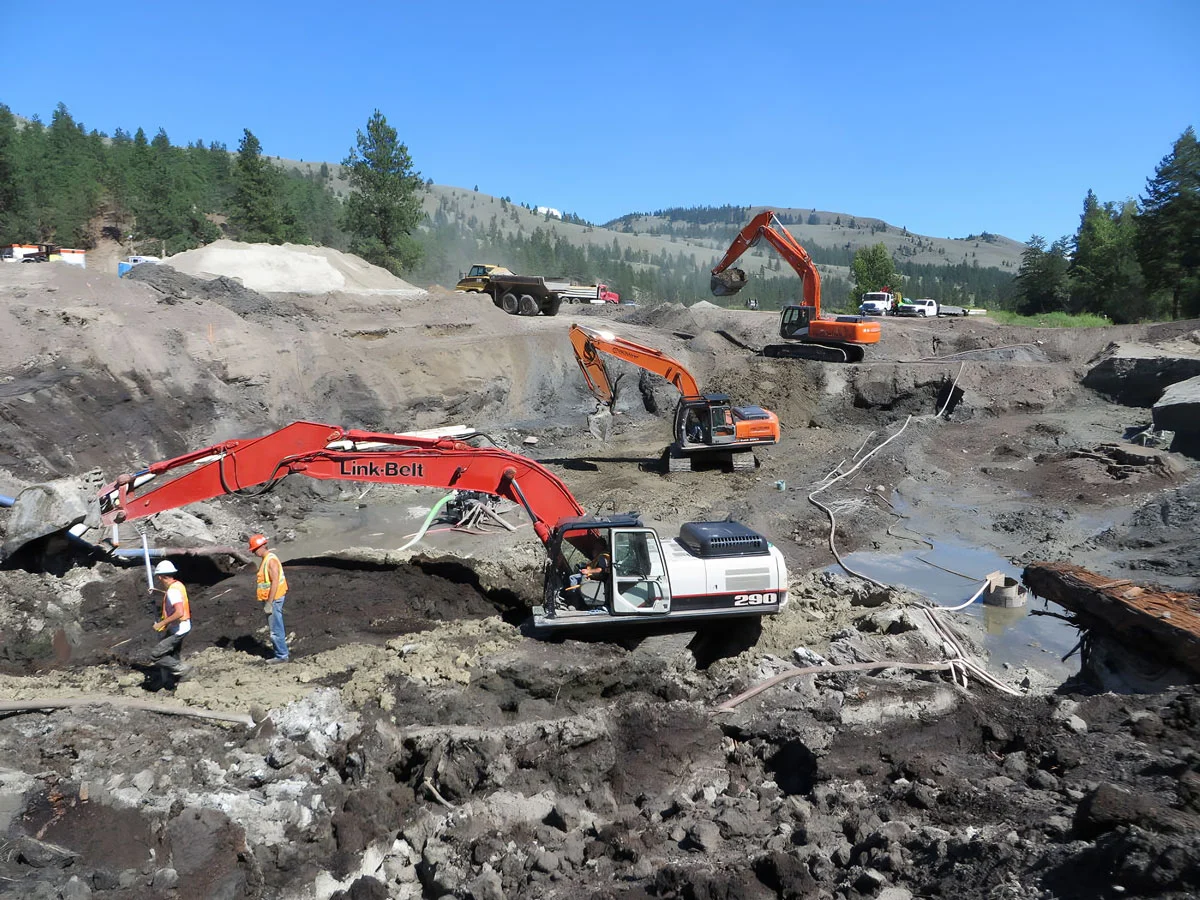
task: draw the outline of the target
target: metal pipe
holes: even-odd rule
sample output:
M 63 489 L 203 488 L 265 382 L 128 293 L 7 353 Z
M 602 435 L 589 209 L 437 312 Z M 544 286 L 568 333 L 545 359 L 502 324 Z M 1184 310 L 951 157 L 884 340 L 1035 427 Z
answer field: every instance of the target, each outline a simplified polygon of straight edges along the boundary
M 142 547 L 148 586 L 148 590 L 153 590 L 154 586 L 150 557 L 150 551 L 148 545 L 147 535 L 143 532 L 141 536 L 142 540 Z
M 148 557 L 152 559 L 163 559 L 169 556 L 201 556 L 230 555 L 243 558 L 245 553 L 237 548 L 217 546 L 194 548 L 109 548 L 89 542 L 78 535 L 68 531 L 66 535 L 68 539 L 82 547 L 99 552 L 117 561 L 142 563 Z
M 106 547 L 91 542 L 80 536 L 89 528 L 81 523 L 68 530 L 65 536 L 72 542 L 87 549 L 99 552 L 120 561 L 147 561 L 151 559 L 161 559 L 171 556 L 195 555 L 200 556 L 225 554 L 241 557 L 245 555 L 237 548 L 229 547 L 177 548 L 148 548 L 143 537 L 143 547 L 132 548 Z M 16 503 L 15 498 L 0 494 L 0 508 L 10 508 Z

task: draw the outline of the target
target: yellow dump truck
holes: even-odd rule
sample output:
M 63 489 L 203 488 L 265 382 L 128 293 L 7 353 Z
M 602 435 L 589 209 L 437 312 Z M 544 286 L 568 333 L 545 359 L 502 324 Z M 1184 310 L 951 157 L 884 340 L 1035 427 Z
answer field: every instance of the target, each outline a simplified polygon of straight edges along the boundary
M 455 290 L 463 292 L 487 292 L 491 275 L 509 275 L 514 274 L 505 267 L 494 264 L 476 264 L 456 283 Z

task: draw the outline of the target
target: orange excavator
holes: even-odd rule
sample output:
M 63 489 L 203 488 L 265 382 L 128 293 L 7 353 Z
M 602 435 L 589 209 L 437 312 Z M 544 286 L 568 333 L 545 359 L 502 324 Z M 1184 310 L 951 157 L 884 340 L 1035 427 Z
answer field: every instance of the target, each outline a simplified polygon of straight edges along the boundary
M 712 269 L 711 290 L 715 296 L 731 296 L 741 290 L 748 281 L 744 270 L 730 267 L 750 248 L 765 239 L 796 272 L 803 281 L 804 304 L 787 305 L 781 313 L 780 337 L 795 343 L 763 347 L 762 354 L 771 357 L 810 359 L 834 362 L 861 362 L 867 345 L 878 343 L 881 336 L 881 324 L 860 316 L 823 316 L 821 312 L 821 289 L 819 272 L 806 251 L 786 229 L 770 209 L 757 215 L 736 237 L 722 260 Z
M 102 523 L 112 526 L 225 494 L 256 495 L 267 491 L 291 473 L 318 479 L 435 487 L 478 492 L 508 499 L 524 509 L 547 553 L 542 605 L 532 607 L 534 628 L 588 628 L 650 620 L 703 620 L 777 613 L 787 601 L 787 571 L 781 552 L 762 535 L 734 521 L 685 523 L 676 538 L 663 540 L 635 514 L 589 517 L 561 480 L 535 461 L 496 447 L 477 447 L 462 439 L 360 431 L 300 420 L 262 437 L 223 442 L 119 477 L 99 490 Z M 600 579 L 584 581 L 580 574 L 585 563 L 607 556 Z
M 693 458 L 726 457 L 734 470 L 754 468 L 755 461 L 752 451 L 755 446 L 779 443 L 780 431 L 778 416 L 760 406 L 733 406 L 729 396 L 724 394 L 702 394 L 694 377 L 682 364 L 657 349 L 602 331 L 575 324 L 570 328 L 570 336 L 576 359 L 593 396 L 611 409 L 615 401 L 614 383 L 600 354 L 607 354 L 662 377 L 673 385 L 681 395 L 675 411 L 673 431 L 674 441 L 668 451 L 668 471 L 691 470 Z

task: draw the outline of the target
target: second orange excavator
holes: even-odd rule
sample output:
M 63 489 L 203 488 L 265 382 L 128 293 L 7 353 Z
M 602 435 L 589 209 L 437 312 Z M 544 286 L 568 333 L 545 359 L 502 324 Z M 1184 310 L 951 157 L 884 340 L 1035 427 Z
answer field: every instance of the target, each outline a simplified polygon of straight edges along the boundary
M 668 451 L 668 471 L 691 470 L 693 458 L 723 457 L 734 470 L 755 467 L 754 446 L 778 443 L 780 434 L 778 416 L 760 406 L 734 406 L 726 394 L 702 394 L 694 377 L 682 364 L 654 348 L 603 331 L 572 324 L 570 336 L 578 364 L 593 395 L 603 404 L 611 408 L 615 401 L 614 383 L 600 354 L 606 354 L 663 377 L 681 393 L 674 417 L 674 441 Z
M 722 260 L 712 269 L 711 290 L 715 296 L 730 296 L 743 289 L 748 279 L 743 269 L 730 268 L 748 249 L 765 239 L 801 277 L 803 285 L 804 303 L 785 306 L 780 321 L 780 337 L 795 343 L 763 347 L 762 354 L 771 357 L 799 358 L 833 362 L 861 362 L 867 345 L 878 343 L 881 337 L 881 324 L 860 316 L 823 316 L 821 312 L 821 294 L 820 275 L 810 256 L 770 210 L 763 210 L 736 237 Z

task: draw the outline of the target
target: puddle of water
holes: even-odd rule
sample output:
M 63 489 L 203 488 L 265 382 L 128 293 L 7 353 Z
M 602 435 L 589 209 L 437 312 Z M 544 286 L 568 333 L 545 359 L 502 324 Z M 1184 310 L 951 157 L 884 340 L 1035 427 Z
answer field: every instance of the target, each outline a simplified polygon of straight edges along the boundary
M 377 500 L 373 504 L 369 499 L 360 507 L 357 501 L 331 502 L 324 505 L 295 527 L 296 537 L 284 545 L 285 559 L 319 556 L 352 548 L 395 550 L 407 543 L 417 532 L 432 506 L 416 506 L 410 501 Z M 482 536 L 476 536 L 452 530 L 450 520 L 442 519 L 433 524 L 415 550 L 433 551 L 456 548 L 465 551 L 474 543 L 500 540 L 513 541 L 508 533 L 490 525 Z M 511 507 L 501 506 L 501 515 L 516 528 L 517 539 L 528 539 L 528 518 Z M 435 502 L 442 494 L 430 493 Z
M 369 503 L 359 509 L 354 501 L 332 504 L 313 515 L 296 528 L 296 539 L 287 545 L 287 556 L 300 557 L 338 551 L 351 547 L 365 547 L 392 550 L 404 543 L 407 535 L 415 532 L 428 509 L 414 509 L 409 504 Z
M 956 606 L 964 602 L 978 590 L 986 574 L 997 570 L 1020 581 L 1021 570 L 991 551 L 939 541 L 933 550 L 927 547 L 895 554 L 855 552 L 844 557 L 850 568 L 883 582 L 904 587 L 921 594 L 939 606 Z M 1079 636 L 1077 630 L 1058 618 L 1030 614 L 1031 610 L 1045 610 L 1065 614 L 1065 610 L 1056 604 L 1029 596 L 1024 607 L 1000 608 L 983 603 L 982 598 L 954 615 L 967 615 L 981 622 L 984 633 L 983 643 L 988 655 L 988 669 L 997 673 L 1005 662 L 1014 667 L 1029 666 L 1054 677 L 1064 679 L 1079 672 L 1078 655 L 1062 663 L 1061 658 L 1075 646 Z M 831 566 L 828 571 L 843 573 L 839 566 Z

